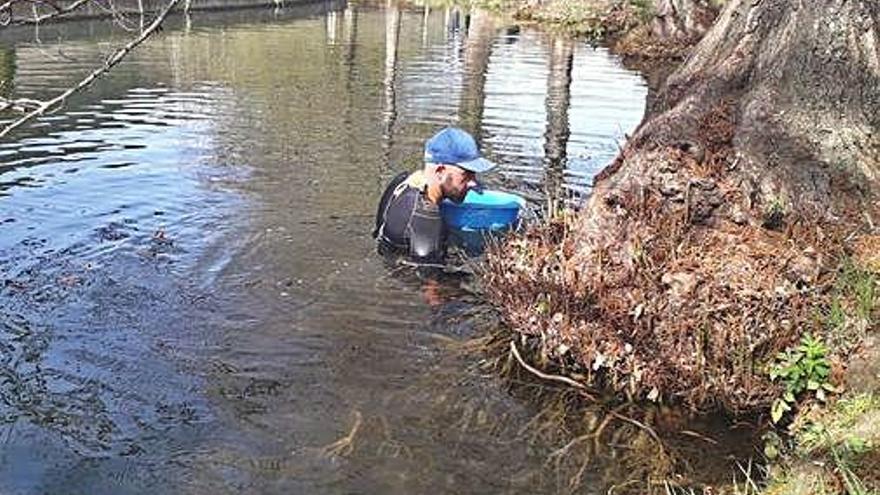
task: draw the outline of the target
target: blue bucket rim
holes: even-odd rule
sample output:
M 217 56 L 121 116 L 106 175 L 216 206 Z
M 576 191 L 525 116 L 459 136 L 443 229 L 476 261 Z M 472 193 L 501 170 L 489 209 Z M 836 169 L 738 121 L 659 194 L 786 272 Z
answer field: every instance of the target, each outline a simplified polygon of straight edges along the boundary
M 517 208 L 521 208 L 525 206 L 526 202 L 524 198 L 516 194 L 508 192 L 495 190 L 486 190 L 481 193 L 470 190 L 462 203 L 456 203 L 447 199 L 442 202 L 442 206 L 459 209 L 511 209 L 515 206 Z M 496 197 L 501 201 L 494 203 L 484 203 L 472 200 L 481 197 Z

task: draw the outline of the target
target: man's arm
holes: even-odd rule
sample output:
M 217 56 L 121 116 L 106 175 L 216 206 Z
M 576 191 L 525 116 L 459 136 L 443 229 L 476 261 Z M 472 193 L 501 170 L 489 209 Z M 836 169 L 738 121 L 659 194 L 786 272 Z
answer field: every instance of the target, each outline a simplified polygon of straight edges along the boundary
M 410 256 L 415 262 L 441 264 L 445 263 L 447 233 L 438 207 L 421 200 L 414 211 L 410 221 Z

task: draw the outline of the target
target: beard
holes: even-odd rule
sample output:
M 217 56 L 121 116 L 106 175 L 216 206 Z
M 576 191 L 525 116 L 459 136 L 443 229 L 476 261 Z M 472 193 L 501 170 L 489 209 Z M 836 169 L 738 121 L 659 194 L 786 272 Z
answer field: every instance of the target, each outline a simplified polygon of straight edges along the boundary
M 450 195 L 449 199 L 455 203 L 457 204 L 461 204 L 464 200 L 467 194 L 467 193 L 466 189 L 465 191 L 459 192 L 453 195 Z

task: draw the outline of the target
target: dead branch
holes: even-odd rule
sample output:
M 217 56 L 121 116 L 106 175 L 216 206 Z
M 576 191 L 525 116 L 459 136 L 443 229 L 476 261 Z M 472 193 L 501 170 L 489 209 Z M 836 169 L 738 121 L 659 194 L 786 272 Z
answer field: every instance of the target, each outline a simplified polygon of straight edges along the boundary
M 0 13 L 10 11 L 12 6 L 17 3 L 22 3 L 27 2 L 35 5 L 40 4 L 44 4 L 49 6 L 53 11 L 57 12 L 61 12 L 64 8 L 58 6 L 54 1 L 46 0 L 8 0 L 0 5 Z M 8 18 L 4 25 L 8 24 Z
M 95 5 L 109 17 L 112 18 L 115 24 L 127 32 L 143 31 L 143 9 L 139 10 L 139 16 L 140 18 L 139 27 L 136 27 L 127 20 L 125 13 L 116 8 L 116 7 L 112 1 L 108 1 L 106 6 L 99 1 L 95 0 Z
M 51 108 L 61 105 L 67 98 L 89 86 L 93 81 L 116 65 L 132 50 L 143 42 L 159 28 L 164 20 L 180 0 L 171 0 L 152 22 L 138 37 L 119 49 L 108 58 L 101 67 L 93 71 L 78 83 L 50 100 L 41 103 L 39 107 L 29 112 L 0 131 L 0 138 L 4 137 L 16 128 L 41 115 Z M 75 3 L 89 1 L 87 0 L 79 0 Z

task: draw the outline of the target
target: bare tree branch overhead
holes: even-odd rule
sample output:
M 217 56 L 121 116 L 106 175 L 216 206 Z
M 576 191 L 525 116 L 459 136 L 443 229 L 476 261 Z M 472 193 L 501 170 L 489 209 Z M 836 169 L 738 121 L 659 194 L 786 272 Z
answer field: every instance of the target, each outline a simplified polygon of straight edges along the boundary
M 5 126 L 0 132 L 0 138 L 4 137 L 14 130 L 28 122 L 63 104 L 70 96 L 86 88 L 99 77 L 123 60 L 127 54 L 143 42 L 159 29 L 164 20 L 181 0 L 170 0 L 148 26 L 141 31 L 139 35 L 124 46 L 119 48 L 109 57 L 105 60 L 104 64 L 91 72 L 75 85 L 65 90 L 53 98 L 43 101 L 28 99 L 16 99 L 6 100 L 0 99 L 0 111 L 11 109 L 26 112 L 23 116 Z M 55 12 L 70 12 L 70 7 L 82 5 L 91 0 L 77 0 L 66 9 L 60 9 Z M 9 5 L 13 0 L 0 7 L 0 13 L 5 9 L 10 9 Z M 45 19 L 52 14 L 36 18 Z
M 0 15 L 5 16 L 0 19 L 0 25 L 4 26 L 13 25 L 39 24 L 65 15 L 75 11 L 92 0 L 77 0 L 70 4 L 64 7 L 60 7 L 53 2 L 26 0 L 9 0 L 0 7 Z M 12 9 L 17 4 L 31 4 L 33 15 L 29 17 L 15 18 Z M 39 15 L 36 9 L 37 4 L 42 4 L 49 5 L 53 11 L 47 14 Z

